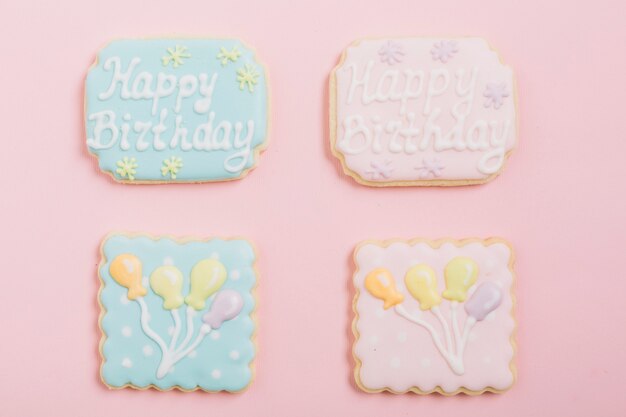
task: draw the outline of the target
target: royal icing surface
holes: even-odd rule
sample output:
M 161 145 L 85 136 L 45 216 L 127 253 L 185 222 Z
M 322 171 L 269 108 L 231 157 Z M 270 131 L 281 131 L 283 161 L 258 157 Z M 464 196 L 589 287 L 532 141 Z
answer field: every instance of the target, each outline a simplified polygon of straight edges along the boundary
M 258 155 L 266 144 L 268 111 L 268 94 L 264 67 L 255 60 L 253 52 L 237 40 L 221 39 L 156 39 L 152 40 L 121 40 L 112 42 L 99 52 L 96 63 L 87 74 L 85 98 L 86 137 L 89 150 L 98 157 L 100 168 L 120 182 L 194 182 L 226 180 L 240 178 L 257 163 Z
M 154 387 L 161 389 L 179 388 L 183 390 L 240 391 L 248 386 L 253 376 L 251 366 L 256 353 L 252 339 L 255 329 L 255 323 L 251 316 L 256 304 L 252 291 L 256 284 L 255 253 L 249 241 L 238 239 L 229 240 L 213 239 L 204 241 L 192 240 L 179 241 L 168 237 L 129 236 L 115 233 L 106 238 L 102 246 L 102 260 L 98 271 L 103 285 L 98 297 L 102 308 L 100 323 L 103 334 L 100 348 L 102 356 L 101 377 L 105 384 L 113 388 L 129 386 L 136 388 Z
M 516 143 L 516 110 L 512 69 L 501 63 L 497 55 L 484 40 L 476 38 L 443 39 L 433 38 L 401 38 L 397 39 L 363 40 L 347 48 L 341 62 L 331 77 L 331 139 L 333 152 L 342 162 L 345 172 L 361 183 L 369 185 L 458 185 L 486 182 L 500 172 L 507 156 Z
M 372 392 L 387 390 L 397 393 L 412 391 L 423 394 L 436 391 L 446 394 L 462 392 L 475 394 L 487 391 L 500 392 L 510 388 L 515 379 L 515 371 L 512 363 L 515 352 L 513 337 L 515 322 L 512 314 L 513 254 L 507 243 L 499 239 L 455 241 L 447 239 L 434 242 L 421 240 L 405 241 L 367 242 L 360 245 L 355 252 L 356 271 L 353 279 L 356 290 L 354 308 L 356 316 L 353 327 L 356 338 L 353 350 L 356 361 L 355 375 L 357 383 L 362 389 Z

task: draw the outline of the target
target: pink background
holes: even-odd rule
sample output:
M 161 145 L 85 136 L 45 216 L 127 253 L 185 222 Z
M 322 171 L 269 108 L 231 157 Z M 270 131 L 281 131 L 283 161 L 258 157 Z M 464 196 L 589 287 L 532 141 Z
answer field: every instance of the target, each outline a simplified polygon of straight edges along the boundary
M 407 1 L 317 0 L 296 7 L 292 1 L 132 1 L 128 0 L 31 2 L 4 0 L 0 11 L 2 95 L 0 101 L 2 128 L 2 269 L 0 313 L 0 414 L 10 416 L 54 415 L 131 416 L 214 415 L 227 416 L 399 415 L 625 416 L 626 329 L 624 260 L 626 147 L 624 134 L 625 4 L 622 0 L 596 0 L 583 7 L 577 2 L 535 0 Z M 344 47 L 354 39 L 370 35 L 483 35 L 516 71 L 520 103 L 520 144 L 500 177 L 485 186 L 449 189 L 373 189 L 360 186 L 340 172 L 339 163 L 330 156 L 327 127 L 327 77 Z M 518 384 L 506 394 L 465 397 L 369 395 L 357 391 L 351 378 L 351 253 L 355 243 L 366 238 L 492 236 L 510 239 L 517 252 L 517 290 L 519 329 Z M 82 116 L 83 78 L 98 49 L 111 38 L 168 34 L 236 36 L 255 46 L 269 69 L 272 95 L 271 143 L 256 171 L 243 181 L 220 184 L 165 186 L 122 186 L 99 173 L 84 144 Z M 244 395 L 167 392 L 109 391 L 98 381 L 97 270 L 99 240 L 112 229 L 181 235 L 246 235 L 259 245 L 261 271 L 257 379 Z

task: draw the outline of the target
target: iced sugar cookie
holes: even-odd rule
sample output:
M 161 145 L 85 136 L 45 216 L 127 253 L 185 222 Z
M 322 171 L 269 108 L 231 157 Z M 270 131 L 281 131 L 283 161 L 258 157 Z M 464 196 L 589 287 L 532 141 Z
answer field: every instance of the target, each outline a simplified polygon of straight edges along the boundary
M 183 390 L 227 391 L 234 392 L 243 390 L 252 382 L 253 374 L 255 320 L 252 315 L 256 304 L 253 292 L 257 280 L 255 251 L 248 241 L 241 239 L 180 240 L 169 237 L 152 237 L 145 235 L 111 234 L 102 242 L 99 272 L 101 283 L 99 301 L 101 306 L 100 323 L 102 334 L 100 349 L 102 360 L 100 371 L 102 381 L 110 388 L 132 387 L 141 389 L 151 387 L 161 390 L 176 388 Z
M 154 39 L 150 40 L 123 40 L 113 41 L 100 51 L 96 61 L 87 75 L 85 91 L 85 119 L 88 150 L 98 158 L 100 169 L 122 182 L 202 182 L 238 179 L 246 175 L 258 162 L 259 155 L 266 145 L 268 122 L 268 89 L 264 67 L 256 60 L 253 51 L 236 39 Z
M 355 312 L 353 327 L 355 338 L 353 352 L 356 363 L 355 376 L 358 387 L 367 392 L 390 391 L 396 393 L 414 392 L 421 394 L 436 392 L 448 395 L 460 393 L 480 394 L 486 391 L 499 393 L 509 389 L 517 376 L 514 365 L 515 347 L 514 341 L 515 321 L 513 315 L 513 252 L 507 242 L 497 238 L 460 240 L 444 239 L 433 241 L 418 239 L 407 241 L 370 241 L 360 244 L 355 251 L 356 271 L 353 278 L 356 291 L 353 307 Z
M 344 51 L 341 61 L 330 76 L 330 117 L 331 147 L 334 154 L 341 161 L 344 171 L 360 183 L 372 186 L 436 185 L 441 186 L 485 183 L 499 174 L 516 142 L 516 110 L 513 75 L 484 40 L 476 38 L 399 38 L 358 41 Z

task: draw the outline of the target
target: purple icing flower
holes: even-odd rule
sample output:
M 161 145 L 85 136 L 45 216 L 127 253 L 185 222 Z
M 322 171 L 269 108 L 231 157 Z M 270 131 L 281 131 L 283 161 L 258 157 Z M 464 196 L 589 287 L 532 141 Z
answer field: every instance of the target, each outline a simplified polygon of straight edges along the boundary
M 419 171 L 419 177 L 422 179 L 434 178 L 442 176 L 442 172 L 445 167 L 439 159 L 435 157 L 431 159 L 424 158 L 422 162 L 423 165 L 415 168 Z
M 441 42 L 435 43 L 431 51 L 432 58 L 436 61 L 437 60 L 442 61 L 440 62 L 445 63 L 452 58 L 454 54 L 458 52 L 458 47 L 456 41 L 452 41 L 442 40 Z
M 380 58 L 381 62 L 390 65 L 401 62 L 403 58 L 404 52 L 400 44 L 392 41 L 388 41 L 380 48 L 379 53 Z
M 509 96 L 509 92 L 507 91 L 505 83 L 488 83 L 483 94 L 486 99 L 484 106 L 488 108 L 492 106 L 496 109 L 498 109 L 502 106 L 504 98 Z
M 388 179 L 391 175 L 394 169 L 391 167 L 392 161 L 386 160 L 381 162 L 377 161 L 371 161 L 370 165 L 372 169 L 366 171 L 366 173 L 370 175 L 372 180 Z

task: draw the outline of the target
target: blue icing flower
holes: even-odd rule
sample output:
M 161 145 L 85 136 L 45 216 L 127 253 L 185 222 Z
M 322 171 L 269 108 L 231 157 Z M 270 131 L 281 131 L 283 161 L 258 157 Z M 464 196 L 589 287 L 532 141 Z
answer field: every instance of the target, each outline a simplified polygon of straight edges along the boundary
M 247 240 L 178 241 L 168 238 L 155 239 L 145 236 L 110 235 L 102 246 L 103 262 L 99 269 L 102 285 L 100 300 L 104 313 L 100 323 L 105 339 L 101 349 L 103 360 L 101 375 L 104 382 L 111 387 L 131 386 L 142 388 L 153 386 L 162 389 L 171 388 L 238 391 L 247 387 L 252 378 L 251 363 L 255 355 L 255 347 L 251 339 L 256 325 L 250 316 L 256 306 L 252 291 L 256 284 L 255 251 Z M 203 298 L 204 304 L 197 310 L 187 303 L 193 296 Z
M 157 40 L 124 40 L 114 41 L 100 51 L 95 66 L 89 71 L 86 82 L 85 107 L 87 145 L 90 151 L 98 157 L 100 168 L 119 181 L 149 182 L 154 181 L 183 182 L 228 180 L 242 177 L 257 163 L 258 154 L 266 143 L 268 113 L 268 93 L 264 68 L 255 60 L 254 53 L 237 40 L 181 39 L 161 39 Z

